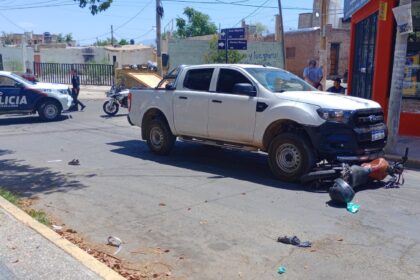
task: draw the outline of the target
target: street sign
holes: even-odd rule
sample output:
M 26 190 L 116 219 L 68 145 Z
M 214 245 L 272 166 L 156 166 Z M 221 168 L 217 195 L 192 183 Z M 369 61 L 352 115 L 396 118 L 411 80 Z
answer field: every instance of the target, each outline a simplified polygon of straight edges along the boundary
M 226 48 L 226 40 L 218 40 L 218 49 L 221 50 L 225 50 Z
M 227 46 L 229 50 L 247 50 L 247 40 L 228 40 L 228 46 Z
M 227 40 L 234 39 L 245 39 L 245 28 L 228 28 L 226 29 L 222 29 L 220 34 L 221 36 L 221 40 L 224 40 L 229 39 Z

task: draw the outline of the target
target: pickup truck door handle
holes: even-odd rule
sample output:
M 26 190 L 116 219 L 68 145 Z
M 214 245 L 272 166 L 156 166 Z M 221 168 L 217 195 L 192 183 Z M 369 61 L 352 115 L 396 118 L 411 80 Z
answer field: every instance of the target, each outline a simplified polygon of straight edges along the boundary
M 222 103 L 222 101 L 220 100 L 212 100 L 213 103 Z
M 179 99 L 187 100 L 188 98 L 185 96 L 179 96 Z

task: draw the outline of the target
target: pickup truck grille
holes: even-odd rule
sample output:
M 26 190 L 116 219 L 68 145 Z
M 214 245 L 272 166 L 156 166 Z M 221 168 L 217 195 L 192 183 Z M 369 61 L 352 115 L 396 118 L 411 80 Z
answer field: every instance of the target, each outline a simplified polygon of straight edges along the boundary
M 361 127 L 368 126 L 384 122 L 384 115 L 382 110 L 378 108 L 379 109 L 373 109 L 359 110 L 355 113 L 354 118 L 354 122 L 356 127 Z

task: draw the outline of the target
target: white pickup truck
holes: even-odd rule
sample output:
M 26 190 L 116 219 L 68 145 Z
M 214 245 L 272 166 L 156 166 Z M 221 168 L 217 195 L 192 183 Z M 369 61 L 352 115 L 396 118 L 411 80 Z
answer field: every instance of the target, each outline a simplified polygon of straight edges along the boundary
M 295 181 L 308 172 L 321 160 L 357 162 L 370 160 L 379 157 L 386 143 L 387 133 L 383 112 L 379 104 L 373 101 L 349 96 L 318 91 L 297 76 L 281 69 L 256 65 L 247 65 L 211 64 L 209 65 L 181 66 L 167 76 L 166 86 L 153 89 L 131 89 L 129 96 L 129 119 L 131 123 L 142 128 L 142 139 L 147 141 L 149 148 L 156 154 L 165 155 L 169 154 L 177 138 L 182 141 L 192 141 L 229 148 L 267 152 L 269 165 L 274 175 L 281 180 Z

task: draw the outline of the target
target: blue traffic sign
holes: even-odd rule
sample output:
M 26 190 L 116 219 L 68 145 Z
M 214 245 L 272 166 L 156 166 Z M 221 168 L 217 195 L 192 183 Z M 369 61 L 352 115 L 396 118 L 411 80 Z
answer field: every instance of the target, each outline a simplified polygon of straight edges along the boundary
M 245 39 L 245 28 L 228 28 L 226 29 L 222 29 L 220 34 L 222 40 L 231 39 Z
M 225 50 L 227 45 L 226 42 L 226 40 L 218 40 L 218 49 L 221 50 Z
M 231 50 L 247 50 L 247 40 L 228 40 L 228 49 Z

